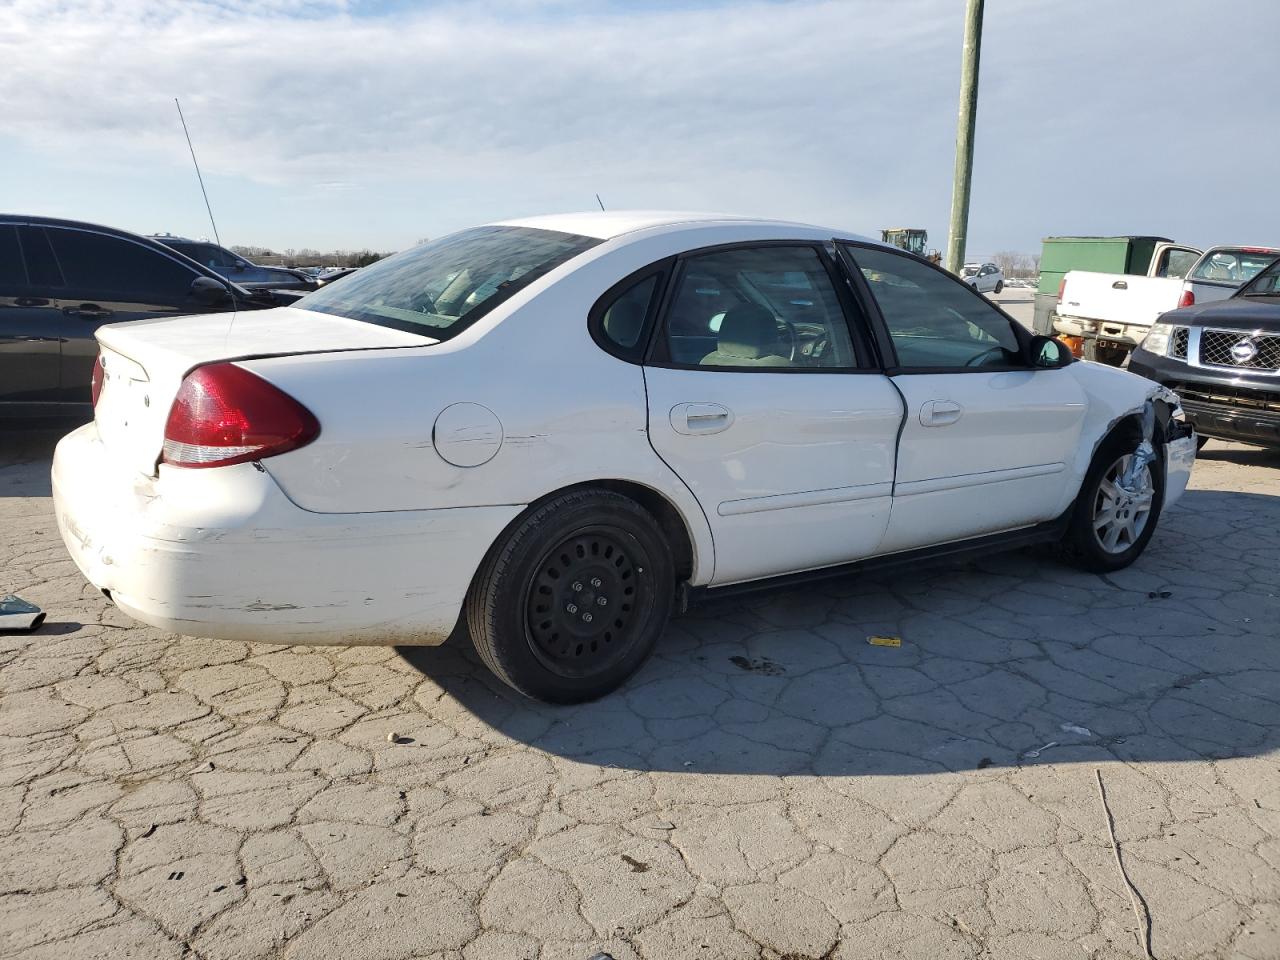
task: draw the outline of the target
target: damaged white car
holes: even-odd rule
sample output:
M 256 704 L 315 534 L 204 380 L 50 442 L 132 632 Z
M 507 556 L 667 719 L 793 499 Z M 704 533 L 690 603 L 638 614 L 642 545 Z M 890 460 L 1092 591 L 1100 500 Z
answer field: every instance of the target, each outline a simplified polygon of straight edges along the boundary
M 484 661 L 504 680 L 530 696 L 563 703 L 598 697 L 620 684 L 644 661 L 673 609 L 705 593 L 946 554 L 1054 541 L 1085 570 L 1110 571 L 1134 562 L 1187 483 L 1197 444 L 1172 392 L 1114 368 L 1075 361 L 1057 341 L 1032 335 L 967 285 L 921 259 L 851 233 L 797 224 L 710 216 L 596 213 L 507 222 L 465 230 L 396 255 L 284 308 L 102 326 L 93 422 L 61 440 L 52 470 L 57 519 L 68 549 L 87 578 L 133 618 L 183 634 L 285 643 L 439 644 L 463 623 Z

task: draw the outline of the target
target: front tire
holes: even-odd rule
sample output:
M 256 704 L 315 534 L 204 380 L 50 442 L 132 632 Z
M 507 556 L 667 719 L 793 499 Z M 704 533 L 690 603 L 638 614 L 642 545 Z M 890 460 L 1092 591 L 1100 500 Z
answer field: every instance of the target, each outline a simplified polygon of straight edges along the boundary
M 482 661 L 502 680 L 530 698 L 555 703 L 573 703 L 594 700 L 616 689 L 643 663 L 667 623 L 673 602 L 675 581 L 671 551 L 656 520 L 633 500 L 605 490 L 580 490 L 554 497 L 522 518 L 489 553 L 467 598 L 466 613 L 469 632 Z
M 998 281 L 994 289 L 994 294 L 1000 294 L 1004 287 L 1003 281 Z
M 1119 482 L 1129 467 L 1138 444 L 1132 438 L 1113 434 L 1100 446 L 1082 484 L 1061 546 L 1068 561 L 1089 572 L 1108 573 L 1129 566 L 1140 556 L 1154 533 L 1163 505 L 1165 478 L 1163 464 L 1159 457 L 1146 466 L 1131 489 L 1125 489 Z

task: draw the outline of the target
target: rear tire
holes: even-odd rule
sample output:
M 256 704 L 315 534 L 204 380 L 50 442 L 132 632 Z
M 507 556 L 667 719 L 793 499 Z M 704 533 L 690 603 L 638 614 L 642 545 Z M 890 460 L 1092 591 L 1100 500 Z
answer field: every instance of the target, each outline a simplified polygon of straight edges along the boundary
M 1131 437 L 1113 434 L 1101 444 L 1087 473 L 1072 511 L 1067 531 L 1060 545 L 1065 559 L 1081 569 L 1096 573 L 1107 573 L 1129 566 L 1141 555 L 1155 531 L 1163 505 L 1165 478 L 1163 462 L 1159 457 L 1149 465 L 1140 481 L 1142 493 L 1136 497 L 1116 485 L 1117 474 L 1122 475 L 1138 444 Z
M 643 663 L 666 624 L 673 604 L 675 580 L 671 551 L 656 520 L 634 501 L 609 491 L 581 490 L 557 496 L 528 513 L 492 548 L 467 597 L 466 614 L 470 636 L 482 660 L 501 680 L 531 698 L 553 703 L 575 703 L 596 699 L 616 689 Z

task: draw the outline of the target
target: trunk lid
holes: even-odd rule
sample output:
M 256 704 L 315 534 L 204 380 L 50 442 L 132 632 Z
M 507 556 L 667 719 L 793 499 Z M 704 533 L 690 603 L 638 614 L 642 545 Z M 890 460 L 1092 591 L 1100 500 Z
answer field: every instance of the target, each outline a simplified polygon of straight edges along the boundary
M 95 414 L 98 434 L 111 457 L 142 474 L 154 477 L 163 447 L 164 430 L 171 404 L 186 374 L 196 367 L 210 363 L 286 355 L 422 347 L 438 342 L 430 338 L 345 318 L 287 307 L 270 310 L 156 319 L 102 326 L 97 332 L 105 375 Z

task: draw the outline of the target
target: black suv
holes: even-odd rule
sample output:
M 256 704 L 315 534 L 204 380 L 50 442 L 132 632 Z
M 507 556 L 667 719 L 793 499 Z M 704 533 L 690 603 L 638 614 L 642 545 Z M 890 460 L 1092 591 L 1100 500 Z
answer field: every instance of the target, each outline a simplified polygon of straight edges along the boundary
M 1184 411 L 1200 435 L 1280 448 L 1280 260 L 1275 260 L 1227 299 L 1184 308 L 1163 314 L 1130 358 L 1129 370 L 1170 387 L 1180 395 Z
M 250 292 L 157 242 L 116 229 L 81 222 L 0 214 L 0 418 L 92 415 L 90 383 L 97 347 L 94 333 L 103 323 L 274 306 L 278 301 L 265 291 Z

